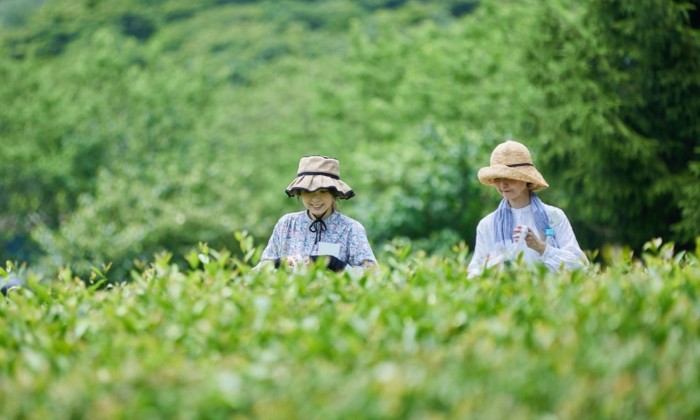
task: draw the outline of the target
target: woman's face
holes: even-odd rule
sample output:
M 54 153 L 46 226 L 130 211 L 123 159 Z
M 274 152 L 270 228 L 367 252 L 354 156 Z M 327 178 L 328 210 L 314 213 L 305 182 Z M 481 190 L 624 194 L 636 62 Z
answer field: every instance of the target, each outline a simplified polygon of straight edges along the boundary
M 334 196 L 330 191 L 325 189 L 321 189 L 314 192 L 310 192 L 303 190 L 301 192 L 301 199 L 304 206 L 310 213 L 316 217 L 321 217 L 327 213 L 331 215 L 332 211 L 328 211 L 333 208 Z
M 526 182 L 517 180 L 501 178 L 494 179 L 494 183 L 502 197 L 506 198 L 513 207 L 522 207 L 530 203 L 530 193 Z

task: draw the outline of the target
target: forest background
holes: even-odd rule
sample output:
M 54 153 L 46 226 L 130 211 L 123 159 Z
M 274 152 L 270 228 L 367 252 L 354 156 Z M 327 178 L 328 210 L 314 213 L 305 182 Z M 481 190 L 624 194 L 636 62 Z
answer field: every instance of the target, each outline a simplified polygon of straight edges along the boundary
M 700 1 L 644 0 L 483 0 L 330 0 L 326 1 L 180 0 L 0 0 L 0 180 L 0 239 L 3 259 L 19 261 L 48 272 L 67 266 L 80 273 L 109 263 L 116 279 L 164 249 L 181 258 L 201 241 L 213 248 L 237 249 L 233 232 L 246 231 L 263 245 L 280 215 L 302 207 L 283 193 L 303 155 L 324 154 L 340 159 L 342 177 L 358 194 L 340 210 L 363 223 L 377 254 L 384 244 L 402 238 L 429 252 L 439 253 L 462 240 L 472 247 L 478 220 L 497 206 L 498 193 L 478 183 L 476 171 L 487 164 L 492 147 L 510 137 L 526 143 L 551 188 L 540 193 L 543 201 L 564 208 L 585 250 L 616 244 L 636 249 L 655 236 L 689 248 L 700 231 Z

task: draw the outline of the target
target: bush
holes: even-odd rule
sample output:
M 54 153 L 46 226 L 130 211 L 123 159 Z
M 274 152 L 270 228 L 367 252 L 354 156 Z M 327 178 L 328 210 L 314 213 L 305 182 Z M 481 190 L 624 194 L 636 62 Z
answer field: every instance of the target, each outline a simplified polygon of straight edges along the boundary
M 655 417 L 694 418 L 700 411 L 699 319 L 700 251 L 674 254 L 672 244 L 649 242 L 640 260 L 610 253 L 609 268 L 553 275 L 539 269 L 492 272 L 466 282 L 467 249 L 458 246 L 442 257 L 410 252 L 410 244 L 394 244 L 378 271 L 358 276 L 332 273 L 313 266 L 307 272 L 251 271 L 252 255 L 243 259 L 205 247 L 193 250 L 188 269 L 173 264 L 171 254 L 161 253 L 133 281 L 100 288 L 103 273 L 95 272 L 92 282 L 62 271 L 59 281 L 45 282 L 27 272 L 28 288 L 12 290 L 0 310 L 0 367 L 5 378 L 0 384 L 4 415 L 14 418 L 134 417 L 165 418 L 175 417 L 396 418 L 453 417 L 462 418 L 605 417 L 624 418 Z M 250 251 L 253 244 L 240 234 L 243 250 Z

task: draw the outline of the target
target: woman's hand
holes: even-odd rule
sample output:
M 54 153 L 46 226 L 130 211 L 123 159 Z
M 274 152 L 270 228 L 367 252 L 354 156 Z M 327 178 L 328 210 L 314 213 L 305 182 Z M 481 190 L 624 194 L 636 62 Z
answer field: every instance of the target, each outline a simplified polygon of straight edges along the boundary
M 294 255 L 292 256 L 287 256 L 285 259 L 285 263 L 289 266 L 295 268 L 295 267 L 299 267 L 307 265 L 309 265 L 311 262 L 310 258 L 306 257 L 302 257 L 301 255 Z
M 514 230 L 513 241 L 518 242 L 524 236 L 525 243 L 528 247 L 536 251 L 541 255 L 544 253 L 546 247 L 546 243 L 539 238 L 531 229 L 524 225 L 517 225 Z

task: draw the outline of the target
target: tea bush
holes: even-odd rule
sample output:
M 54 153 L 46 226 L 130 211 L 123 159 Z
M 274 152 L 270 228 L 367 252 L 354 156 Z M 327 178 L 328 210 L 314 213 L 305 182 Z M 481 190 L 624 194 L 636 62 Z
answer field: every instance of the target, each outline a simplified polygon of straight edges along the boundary
M 674 254 L 672 245 L 650 242 L 640 259 L 623 252 L 607 252 L 609 268 L 559 274 L 514 267 L 466 281 L 467 247 L 456 245 L 449 255 L 438 257 L 412 251 L 408 242 L 389 244 L 380 269 L 360 275 L 330 273 L 317 266 L 301 272 L 250 269 L 260 250 L 244 235 L 238 234 L 245 257 L 202 245 L 187 255 L 190 267 L 183 269 L 172 263 L 171 254 L 160 254 L 128 283 L 101 284 L 110 272 L 96 268 L 91 279 L 78 279 L 65 270 L 55 282 L 25 272 L 28 288 L 12 290 L 0 307 L 0 410 L 5 418 L 284 418 L 534 418 L 696 418 L 700 412 L 700 282 L 699 252 Z

